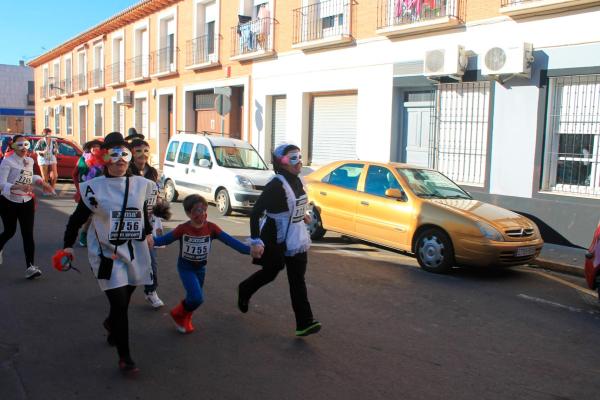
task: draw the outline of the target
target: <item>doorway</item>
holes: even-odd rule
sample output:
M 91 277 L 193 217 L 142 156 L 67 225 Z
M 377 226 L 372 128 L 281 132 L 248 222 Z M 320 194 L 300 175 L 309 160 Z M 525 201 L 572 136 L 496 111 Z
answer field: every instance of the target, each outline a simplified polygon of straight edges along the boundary
M 159 96 L 159 125 L 158 152 L 160 169 L 162 167 L 167 146 L 171 137 L 174 135 L 174 98 L 173 94 L 165 94 Z
M 402 130 L 404 138 L 402 142 L 406 145 L 401 153 L 403 155 L 403 161 L 410 164 L 426 167 L 430 166 L 430 143 L 432 128 L 432 122 L 434 99 L 434 91 L 412 91 L 404 93 L 404 100 L 402 106 L 403 111 L 402 120 Z

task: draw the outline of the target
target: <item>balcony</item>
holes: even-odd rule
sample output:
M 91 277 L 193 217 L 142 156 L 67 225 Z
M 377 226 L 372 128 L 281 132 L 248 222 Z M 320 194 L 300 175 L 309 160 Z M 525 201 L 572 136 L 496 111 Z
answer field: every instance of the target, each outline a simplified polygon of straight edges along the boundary
M 351 30 L 351 0 L 326 0 L 307 6 L 295 9 L 293 12 L 294 23 L 292 48 L 307 50 L 346 44 L 352 41 Z
M 187 41 L 186 46 L 186 69 L 199 69 L 206 68 L 218 65 L 218 44 L 214 35 L 203 35 L 192 40 Z
M 138 82 L 146 80 L 150 78 L 149 74 L 150 60 L 150 55 L 139 55 L 128 60 L 128 67 L 127 75 L 130 77 L 129 82 Z
M 40 91 L 40 98 L 43 99 L 47 99 L 49 95 L 49 90 L 48 85 L 43 85 L 39 87 Z
M 60 88 L 58 85 L 61 83 L 53 77 L 49 77 L 48 91 L 48 95 L 51 99 L 52 98 L 60 97 L 61 93 Z
M 151 63 L 151 73 L 150 71 L 152 77 L 161 77 L 171 75 L 177 73 L 176 58 L 176 52 L 178 52 L 178 48 L 169 46 L 160 49 L 153 52 L 150 57 Z
M 463 23 L 463 1 L 459 0 L 379 0 L 378 9 L 378 23 L 376 33 L 382 35 L 390 37 L 403 35 L 407 35 L 438 30 L 451 28 Z
M 75 75 L 73 81 L 73 93 L 83 93 L 87 91 L 87 77 L 85 73 L 82 73 Z
M 273 19 L 269 18 L 263 18 L 254 20 L 240 24 L 231 28 L 231 36 L 232 40 L 231 47 L 231 61 L 243 61 L 268 57 L 274 55 L 273 44 Z
M 547 12 L 558 11 L 562 9 L 567 9 L 589 5 L 599 5 L 600 1 L 596 0 L 501 0 L 501 4 L 500 13 L 510 16 L 522 16 L 539 14 L 541 12 Z
M 104 89 L 105 88 L 104 81 L 104 69 L 102 68 L 97 68 L 90 71 L 90 75 L 89 79 L 90 83 L 90 90 L 95 90 L 95 91 Z
M 106 72 L 105 77 L 107 86 L 117 86 L 125 84 L 125 72 L 124 67 L 121 62 L 117 62 L 107 66 L 105 70 Z
M 59 89 L 62 93 L 64 95 L 69 96 L 73 94 L 72 81 L 71 79 L 65 79 L 60 81 L 60 85 Z

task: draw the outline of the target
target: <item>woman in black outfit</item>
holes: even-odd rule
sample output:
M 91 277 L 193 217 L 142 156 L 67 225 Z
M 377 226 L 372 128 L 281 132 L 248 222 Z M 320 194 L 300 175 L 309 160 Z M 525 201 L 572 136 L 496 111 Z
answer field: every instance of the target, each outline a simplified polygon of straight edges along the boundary
M 276 175 L 267 185 L 255 204 L 250 217 L 251 241 L 251 253 L 254 258 L 254 263 L 261 265 L 261 269 L 239 284 L 238 291 L 238 308 L 245 314 L 248 310 L 249 300 L 253 294 L 263 286 L 274 280 L 280 271 L 286 267 L 291 298 L 296 320 L 296 336 L 305 336 L 318 332 L 321 328 L 321 324 L 313 318 L 311 307 L 307 297 L 307 291 L 304 277 L 307 266 L 307 252 L 310 246 L 310 239 L 305 224 L 310 220 L 306 214 L 308 199 L 303 187 L 303 183 L 299 176 L 302 166 L 300 150 L 296 145 L 284 144 L 277 147 L 273 154 L 273 164 Z M 266 212 L 266 218 L 261 228 L 259 221 Z

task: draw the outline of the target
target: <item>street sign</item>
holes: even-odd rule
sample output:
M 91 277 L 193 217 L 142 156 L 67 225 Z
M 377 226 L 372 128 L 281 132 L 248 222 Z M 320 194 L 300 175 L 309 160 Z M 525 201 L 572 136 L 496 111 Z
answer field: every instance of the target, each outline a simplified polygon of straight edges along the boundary
M 226 115 L 227 114 L 231 111 L 231 104 L 230 97 L 222 94 L 218 94 L 215 98 L 215 108 L 218 114 L 222 116 Z
M 221 94 L 221 95 L 230 96 L 232 95 L 232 91 L 231 87 L 218 87 L 214 88 L 214 93 L 218 95 Z

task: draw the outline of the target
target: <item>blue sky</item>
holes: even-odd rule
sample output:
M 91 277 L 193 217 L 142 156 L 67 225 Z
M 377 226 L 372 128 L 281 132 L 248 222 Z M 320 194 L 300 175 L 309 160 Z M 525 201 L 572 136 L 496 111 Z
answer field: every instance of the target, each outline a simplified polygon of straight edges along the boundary
M 54 1 L 40 0 L 13 0 L 2 2 L 2 23 L 0 23 L 0 64 L 8 64 L 15 65 L 23 58 L 26 62 L 55 47 L 130 6 L 139 2 L 139 0 L 58 0 Z

